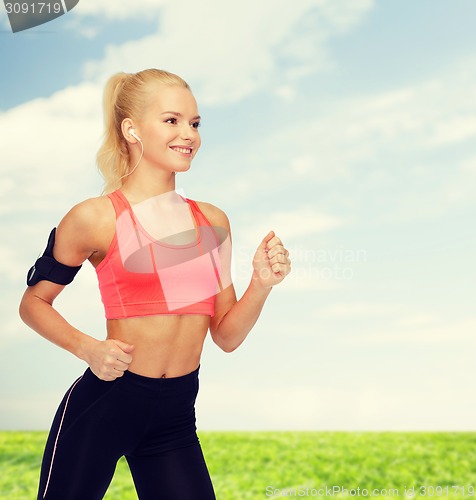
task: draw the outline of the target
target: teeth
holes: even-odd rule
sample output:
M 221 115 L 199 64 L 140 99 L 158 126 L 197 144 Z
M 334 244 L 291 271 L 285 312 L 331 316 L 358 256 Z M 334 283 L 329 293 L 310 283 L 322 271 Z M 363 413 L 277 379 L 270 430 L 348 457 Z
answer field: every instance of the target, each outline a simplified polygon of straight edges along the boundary
M 174 147 L 173 150 L 186 154 L 191 154 L 192 150 L 193 149 L 187 148 Z

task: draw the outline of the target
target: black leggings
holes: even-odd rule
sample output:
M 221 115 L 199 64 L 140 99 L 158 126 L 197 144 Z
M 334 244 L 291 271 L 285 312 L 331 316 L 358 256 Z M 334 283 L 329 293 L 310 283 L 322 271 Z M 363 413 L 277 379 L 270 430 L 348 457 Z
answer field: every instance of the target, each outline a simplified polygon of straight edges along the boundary
M 194 404 L 199 388 L 198 376 L 199 368 L 187 375 L 173 378 L 148 378 L 126 371 L 123 376 L 111 382 L 102 381 L 88 368 L 67 392 L 56 413 L 47 442 L 43 458 L 38 498 L 42 500 L 99 500 L 103 498 L 112 479 L 117 461 L 124 455 L 129 465 L 137 492 L 140 500 L 214 500 L 215 495 L 196 432 Z

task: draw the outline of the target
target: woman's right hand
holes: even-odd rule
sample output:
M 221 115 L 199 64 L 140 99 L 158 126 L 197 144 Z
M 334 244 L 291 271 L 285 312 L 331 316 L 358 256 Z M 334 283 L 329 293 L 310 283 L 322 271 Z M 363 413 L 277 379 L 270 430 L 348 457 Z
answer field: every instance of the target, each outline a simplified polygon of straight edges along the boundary
M 101 341 L 94 339 L 94 342 L 89 344 L 84 354 L 83 358 L 89 366 L 92 372 L 100 379 L 106 381 L 112 381 L 122 376 L 127 369 L 132 360 L 132 355 L 130 354 L 133 350 L 134 346 L 116 339 L 109 339 Z

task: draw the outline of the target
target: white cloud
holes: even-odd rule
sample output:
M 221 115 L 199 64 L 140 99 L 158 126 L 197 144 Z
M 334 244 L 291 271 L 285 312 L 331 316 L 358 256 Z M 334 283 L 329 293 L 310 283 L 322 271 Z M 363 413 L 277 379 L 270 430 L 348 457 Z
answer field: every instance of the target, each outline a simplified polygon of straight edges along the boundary
M 285 135 L 292 141 L 299 132 L 301 144 L 311 144 L 320 157 L 330 149 L 336 151 L 351 147 L 353 152 L 363 150 L 357 146 L 363 142 L 366 146 L 367 156 L 358 155 L 356 160 L 369 159 L 381 148 L 390 152 L 397 146 L 401 149 L 431 149 L 435 147 L 463 141 L 476 136 L 476 122 L 473 115 L 476 107 L 476 85 L 473 80 L 476 75 L 476 59 L 468 58 L 449 68 L 442 68 L 441 73 L 431 80 L 406 87 L 387 90 L 377 94 L 354 96 L 343 99 L 328 112 L 309 123 L 305 130 L 296 129 L 294 122 L 291 129 L 279 131 L 279 138 Z
M 274 86 L 276 81 L 281 81 L 277 88 L 286 87 L 292 79 L 328 66 L 328 59 L 326 47 L 329 38 L 358 23 L 372 7 L 372 2 L 365 0 L 347 0 L 339 3 L 339 8 L 332 7 L 332 0 L 305 0 L 293 5 L 284 0 L 264 0 L 257 3 L 250 0 L 234 3 L 212 0 L 204 4 L 195 2 L 185 3 L 165 2 L 160 13 L 160 30 L 155 34 L 117 46 L 108 46 L 104 59 L 87 62 L 84 67 L 86 78 L 103 81 L 110 75 L 121 70 L 130 72 L 149 67 L 165 68 L 184 76 L 191 84 L 200 101 L 205 104 L 234 102 L 254 93 Z M 310 14 L 316 23 L 309 24 Z M 193 22 L 184 23 L 184 16 Z M 288 76 L 288 83 L 285 76 L 287 71 L 291 71 Z
M 4 192 L 2 212 L 13 215 L 23 213 L 27 199 L 30 213 L 34 216 L 34 212 L 63 206 L 70 201 L 74 192 L 87 185 L 95 175 L 94 161 L 102 131 L 101 102 L 102 89 L 92 84 L 86 83 L 74 87 L 70 87 L 55 93 L 50 98 L 39 98 L 16 107 L 0 114 L 0 122 L 4 143 L 2 148 L 3 160 L 0 167 L 4 179 L 2 187 Z
M 476 136 L 476 118 L 467 114 L 470 116 L 458 116 L 452 117 L 448 120 L 436 124 L 433 136 L 429 141 L 429 145 L 440 146 L 462 142 L 468 139 L 475 138 Z
M 260 167 L 254 175 L 254 181 L 248 188 L 248 197 L 262 189 L 264 184 L 271 193 L 275 188 L 276 179 L 291 192 L 296 186 L 315 187 L 320 205 L 337 204 L 356 217 L 364 199 L 371 198 L 379 210 L 375 218 L 385 217 L 386 221 L 441 215 L 453 207 L 474 203 L 474 155 L 470 145 L 476 138 L 476 59 L 469 57 L 441 70 L 432 79 L 403 87 L 365 95 L 350 95 L 329 106 L 323 106 L 319 99 L 308 99 L 305 111 L 299 110 L 299 120 L 288 120 L 290 111 L 284 111 L 281 126 L 261 137 L 242 154 L 244 161 L 256 162 L 256 158 L 260 158 Z M 271 151 L 273 155 L 268 155 L 263 159 L 262 151 Z

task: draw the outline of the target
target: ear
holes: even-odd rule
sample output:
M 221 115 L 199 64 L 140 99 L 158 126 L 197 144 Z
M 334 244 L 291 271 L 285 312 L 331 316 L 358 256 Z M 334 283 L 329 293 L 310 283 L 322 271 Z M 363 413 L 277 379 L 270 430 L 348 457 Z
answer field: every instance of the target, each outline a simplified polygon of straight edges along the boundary
M 121 129 L 123 136 L 128 143 L 133 144 L 137 143 L 138 141 L 130 134 L 129 130 L 134 127 L 132 120 L 130 118 L 126 118 L 122 121 L 121 125 Z

